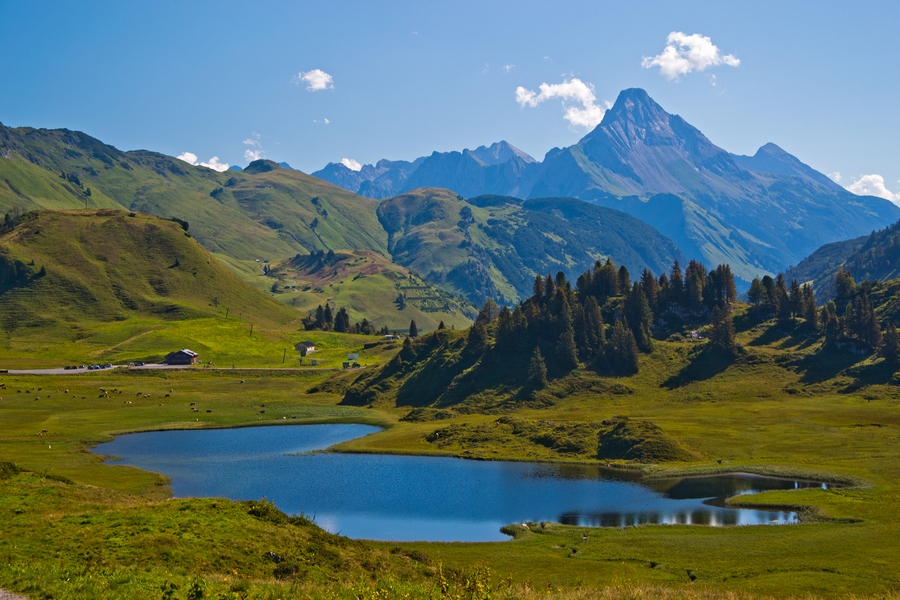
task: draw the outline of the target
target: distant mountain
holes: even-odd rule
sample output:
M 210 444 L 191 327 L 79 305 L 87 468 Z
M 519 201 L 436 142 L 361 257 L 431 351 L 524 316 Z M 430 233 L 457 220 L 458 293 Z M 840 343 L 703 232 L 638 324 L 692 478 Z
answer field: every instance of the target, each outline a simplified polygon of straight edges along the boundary
M 388 248 L 395 262 L 416 272 L 429 282 L 460 292 L 478 306 L 488 297 L 514 302 L 530 295 L 535 276 L 562 271 L 573 281 L 597 260 L 610 257 L 637 276 L 647 267 L 655 273 L 667 271 L 675 259 L 684 262 L 684 256 L 673 242 L 645 223 L 622 212 L 596 206 L 572 198 L 552 198 L 523 201 L 512 197 L 484 196 L 464 201 L 451 191 L 431 188 L 417 190 L 382 201 L 378 208 L 378 217 L 388 234 Z
M 374 165 L 365 165 L 356 171 L 340 163 L 329 163 L 326 167 L 312 175 L 364 196 L 375 198 L 386 198 L 422 187 L 440 187 L 452 189 L 458 193 L 468 196 L 494 193 L 514 196 L 519 190 L 519 181 L 527 177 L 536 160 L 504 140 L 488 146 L 481 146 L 473 150 L 466 149 L 461 152 L 435 152 L 427 157 L 421 157 L 412 162 L 382 160 Z
M 858 283 L 865 280 L 882 281 L 900 278 L 900 222 L 889 227 L 858 238 L 824 245 L 802 261 L 797 266 L 787 270 L 785 275 L 788 280 L 795 279 L 799 282 L 812 284 L 818 300 L 826 300 L 834 297 L 834 275 L 841 269 L 847 269 Z
M 375 216 L 376 203 L 295 170 L 288 170 L 268 160 L 253 161 L 244 170 L 220 172 L 192 165 L 175 158 L 144 150 L 123 152 L 81 132 L 24 128 L 8 128 L 0 124 L 0 211 L 19 209 L 117 208 L 144 212 L 165 217 L 176 216 L 191 223 L 191 233 L 209 250 L 235 259 L 280 258 L 303 252 L 333 249 L 365 249 L 385 253 L 387 237 Z
M 420 163 L 398 190 L 439 185 L 469 197 L 481 194 L 500 194 L 523 198 L 574 197 L 627 212 L 651 224 L 675 242 L 687 255 L 701 257 L 710 265 L 729 263 L 736 276 L 745 282 L 760 274 L 777 272 L 797 262 L 822 244 L 865 234 L 900 219 L 900 208 L 881 198 L 854 195 L 772 143 L 765 145 L 752 157 L 731 154 L 717 146 L 681 117 L 667 113 L 643 89 L 624 90 L 599 125 L 573 146 L 551 149 L 540 163 L 529 161 L 514 152 L 499 149 L 495 154 L 502 163 L 487 164 L 484 150 L 434 154 Z M 328 179 L 343 187 L 338 179 Z

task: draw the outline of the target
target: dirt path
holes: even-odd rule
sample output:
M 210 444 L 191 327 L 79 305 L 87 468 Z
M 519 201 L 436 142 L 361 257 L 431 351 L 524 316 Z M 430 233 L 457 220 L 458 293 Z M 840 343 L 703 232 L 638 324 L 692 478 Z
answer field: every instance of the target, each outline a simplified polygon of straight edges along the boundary
M 0 589 L 0 600 L 28 600 L 27 597 L 11 593 L 5 590 Z

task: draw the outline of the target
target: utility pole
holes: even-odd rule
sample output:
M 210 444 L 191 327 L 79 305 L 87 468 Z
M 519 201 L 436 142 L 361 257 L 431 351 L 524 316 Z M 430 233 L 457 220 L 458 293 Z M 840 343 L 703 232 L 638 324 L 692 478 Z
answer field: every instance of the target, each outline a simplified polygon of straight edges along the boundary
M 250 337 L 252 338 L 253 329 L 253 325 L 251 322 L 250 329 Z
M 231 309 L 227 308 L 226 309 L 226 316 L 225 318 L 227 319 L 229 314 L 229 310 Z
M 282 364 L 284 364 L 286 359 L 286 349 L 284 349 Z

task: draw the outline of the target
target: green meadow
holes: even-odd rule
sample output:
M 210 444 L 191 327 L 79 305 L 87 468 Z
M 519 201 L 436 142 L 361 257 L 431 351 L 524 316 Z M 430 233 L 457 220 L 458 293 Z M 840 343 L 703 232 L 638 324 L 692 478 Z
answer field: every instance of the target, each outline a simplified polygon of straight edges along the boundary
M 380 400 L 371 406 L 341 406 L 342 392 L 365 371 L 222 369 L 146 372 L 121 370 L 54 377 L 3 375 L 0 393 L 0 461 L 6 461 L 0 508 L 0 586 L 39 597 L 158 598 L 167 597 L 320 598 L 622 598 L 895 597 L 900 588 L 897 513 L 900 508 L 900 390 L 880 359 L 823 354 L 809 339 L 782 334 L 770 323 L 739 333 L 744 352 L 730 364 L 702 352 L 703 343 L 658 342 L 654 354 L 643 356 L 638 376 L 607 379 L 582 369 L 552 382 L 533 402 L 482 413 L 443 408 L 451 418 L 436 419 L 437 409 L 426 409 L 410 420 L 411 407 Z M 648 476 L 740 471 L 818 478 L 833 484 L 829 489 L 771 492 L 732 499 L 733 504 L 797 508 L 802 523 L 784 526 L 724 527 L 644 525 L 619 529 L 580 528 L 547 523 L 510 524 L 511 541 L 492 543 L 412 543 L 358 542 L 326 534 L 302 518 L 291 519 L 266 505 L 211 499 L 171 500 L 165 476 L 105 463 L 89 449 L 119 433 L 154 429 L 294 424 L 353 421 L 383 426 L 380 433 L 339 445 L 338 450 L 449 455 L 488 459 L 611 462 L 615 468 L 640 469 Z M 688 454 L 684 460 L 643 462 L 600 458 L 578 445 L 549 443 L 546 436 L 508 436 L 499 420 L 508 419 L 564 437 L 581 435 L 579 426 L 620 418 L 651 423 Z M 446 446 L 427 441 L 431 433 L 454 426 L 459 436 Z M 320 334 L 335 354 L 364 341 L 351 336 L 338 351 L 338 334 Z M 265 552 L 289 558 L 279 572 Z M 390 359 L 396 347 L 383 347 L 373 361 Z M 466 438 L 488 429 L 497 434 Z

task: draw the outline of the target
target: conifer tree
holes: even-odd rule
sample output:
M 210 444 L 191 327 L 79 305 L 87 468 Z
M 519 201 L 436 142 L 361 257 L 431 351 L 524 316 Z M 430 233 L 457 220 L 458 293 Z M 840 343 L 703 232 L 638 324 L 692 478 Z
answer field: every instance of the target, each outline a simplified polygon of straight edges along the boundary
M 638 370 L 638 348 L 633 333 L 623 319 L 618 319 L 613 326 L 607 350 L 606 357 L 615 373 L 622 375 L 636 374 Z
M 728 309 L 721 309 L 715 306 L 710 313 L 711 326 L 709 336 L 709 343 L 712 348 L 721 353 L 727 356 L 732 356 L 736 353 L 737 349 L 735 337 L 735 329 L 732 316 Z
M 655 312 L 659 311 L 658 297 L 659 295 L 659 287 L 656 279 L 654 275 L 649 269 L 645 268 L 642 273 L 641 278 L 641 286 L 646 297 L 651 310 Z
M 619 293 L 624 294 L 631 290 L 632 284 L 629 271 L 623 264 L 619 269 L 617 275 L 617 286 Z
M 543 357 L 540 351 L 539 347 L 535 347 L 534 351 L 529 362 L 528 375 L 528 385 L 535 389 L 543 389 L 548 384 L 547 373 L 547 368 Z
M 748 293 L 748 299 L 753 306 L 756 312 L 758 312 L 760 304 L 762 301 L 765 293 L 765 289 L 757 276 L 751 283 Z
M 889 323 L 883 334 L 882 345 L 880 353 L 884 358 L 887 364 L 893 368 L 900 366 L 900 335 L 893 323 Z
M 641 285 L 635 283 L 625 300 L 623 310 L 625 317 L 630 325 L 638 347 L 642 351 L 648 353 L 653 351 L 653 342 L 651 332 L 651 328 L 653 320 L 653 315 Z
M 336 314 L 334 321 L 334 331 L 343 333 L 350 331 L 350 318 L 345 307 L 341 307 Z
M 534 282 L 533 287 L 533 299 L 538 302 L 543 296 L 543 278 L 541 275 L 537 275 Z
M 418 329 L 415 320 L 411 320 L 409 327 L 409 337 L 414 338 L 418 337 Z
M 437 330 L 441 330 L 445 329 L 445 325 L 443 321 L 442 319 L 439 323 Z
M 480 356 L 484 354 L 489 345 L 487 329 L 483 324 L 475 323 L 470 329 L 467 339 L 465 351 L 469 354 L 475 356 Z
M 679 306 L 683 306 L 684 284 L 682 271 L 679 262 L 675 260 L 670 271 L 669 278 L 669 301 L 672 305 Z
M 574 369 L 578 366 L 578 358 L 576 345 L 574 335 L 574 331 L 571 319 L 567 318 L 557 341 L 555 352 L 556 352 L 555 361 L 559 368 L 566 373 Z

